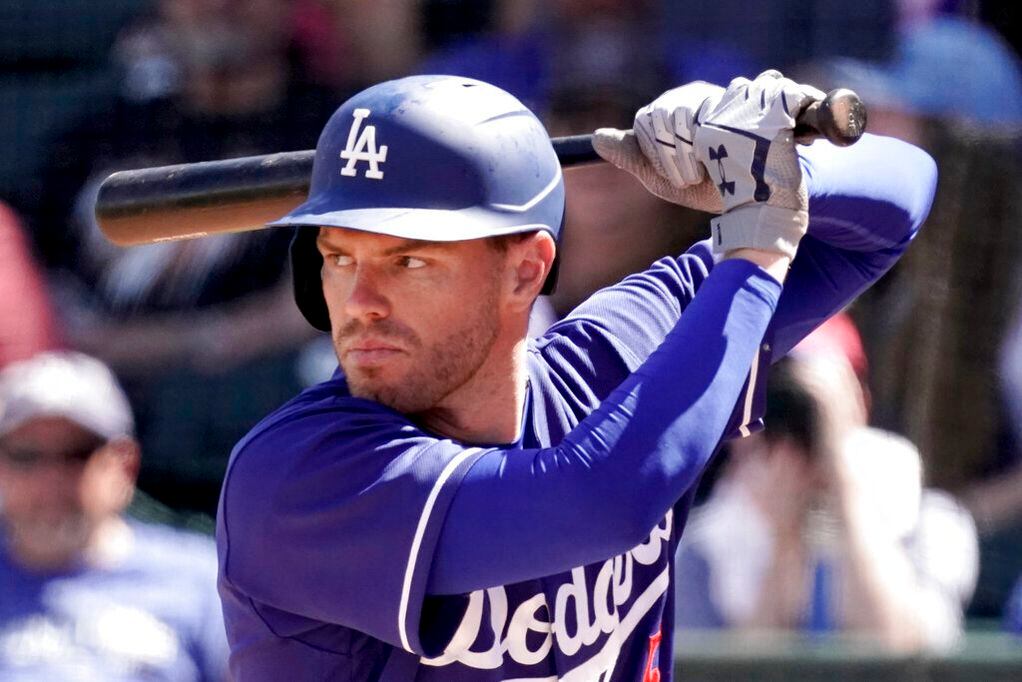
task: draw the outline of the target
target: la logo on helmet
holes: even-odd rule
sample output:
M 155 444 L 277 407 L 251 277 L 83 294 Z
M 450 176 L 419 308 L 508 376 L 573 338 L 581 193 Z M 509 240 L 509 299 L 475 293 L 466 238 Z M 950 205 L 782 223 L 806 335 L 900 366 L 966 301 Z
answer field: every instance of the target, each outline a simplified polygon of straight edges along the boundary
M 353 111 L 354 120 L 349 132 L 345 149 L 340 152 L 340 158 L 347 160 L 347 165 L 340 171 L 343 176 L 354 177 L 359 174 L 356 166 L 359 161 L 366 161 L 370 166 L 365 172 L 365 177 L 372 179 L 382 179 L 384 175 L 378 165 L 385 162 L 388 148 L 385 144 L 377 148 L 376 141 L 376 126 L 368 125 L 362 127 L 363 122 L 371 113 L 369 109 L 363 108 L 358 108 Z

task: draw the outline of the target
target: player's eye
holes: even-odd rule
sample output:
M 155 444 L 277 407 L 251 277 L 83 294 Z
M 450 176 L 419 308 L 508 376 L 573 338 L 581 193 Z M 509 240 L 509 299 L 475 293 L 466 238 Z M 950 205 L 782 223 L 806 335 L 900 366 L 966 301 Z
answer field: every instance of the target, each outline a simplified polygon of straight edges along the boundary
M 411 256 L 401 256 L 398 261 L 399 265 L 403 268 L 410 269 L 416 269 L 425 267 L 426 263 L 424 260 Z
M 329 262 L 336 267 L 345 267 L 354 263 L 354 259 L 351 256 L 343 254 L 332 254 L 327 257 Z

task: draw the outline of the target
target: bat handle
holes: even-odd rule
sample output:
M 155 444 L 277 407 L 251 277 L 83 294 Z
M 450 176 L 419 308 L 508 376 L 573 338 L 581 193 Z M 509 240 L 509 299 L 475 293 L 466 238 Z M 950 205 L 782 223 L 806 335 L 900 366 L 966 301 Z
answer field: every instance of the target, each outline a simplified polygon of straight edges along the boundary
M 829 92 L 824 99 L 814 101 L 803 108 L 796 118 L 795 138 L 798 142 L 807 143 L 819 137 L 823 137 L 837 146 L 848 146 L 859 140 L 865 131 L 867 123 L 867 114 L 865 106 L 860 98 L 854 91 L 844 88 L 837 88 Z
M 571 167 L 604 161 L 593 148 L 591 133 L 553 138 L 551 141 L 558 159 L 563 167 Z
M 824 99 L 814 101 L 803 108 L 796 118 L 795 138 L 798 142 L 807 143 L 822 136 L 837 146 L 849 146 L 860 139 L 866 128 L 867 116 L 865 105 L 854 91 L 844 88 L 831 90 Z M 571 167 L 598 162 L 602 160 L 592 147 L 592 135 L 584 134 L 554 138 L 552 144 L 563 167 Z

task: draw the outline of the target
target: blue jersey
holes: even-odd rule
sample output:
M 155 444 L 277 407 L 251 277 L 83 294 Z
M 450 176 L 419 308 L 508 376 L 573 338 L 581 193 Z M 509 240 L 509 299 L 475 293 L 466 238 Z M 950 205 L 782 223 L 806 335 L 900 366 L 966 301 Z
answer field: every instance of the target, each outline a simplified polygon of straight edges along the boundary
M 216 589 L 215 549 L 210 538 L 152 525 L 131 523 L 131 540 L 125 555 L 105 566 L 81 566 L 56 574 L 42 575 L 24 570 L 8 555 L 0 535 L 0 679 L 9 682 L 37 682 L 41 680 L 213 682 L 226 677 L 227 644 Z
M 671 680 L 674 555 L 698 479 L 723 438 L 757 428 L 766 366 L 885 272 L 902 253 L 929 209 L 935 182 L 934 164 L 924 153 L 899 141 L 869 136 L 845 151 L 819 143 L 804 152 L 803 169 L 811 190 L 810 226 L 784 287 L 745 260 L 715 263 L 705 242 L 597 293 L 529 346 L 527 398 L 517 441 L 493 446 L 465 445 L 425 431 L 404 416 L 380 404 L 351 397 L 341 373 L 298 396 L 257 425 L 234 449 L 224 484 L 218 518 L 221 595 L 232 652 L 231 670 L 239 680 L 549 681 Z

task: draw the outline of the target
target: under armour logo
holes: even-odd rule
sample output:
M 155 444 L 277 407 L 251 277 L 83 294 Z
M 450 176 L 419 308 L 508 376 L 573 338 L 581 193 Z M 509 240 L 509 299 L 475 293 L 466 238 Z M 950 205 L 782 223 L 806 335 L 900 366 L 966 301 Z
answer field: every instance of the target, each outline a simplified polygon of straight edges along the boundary
M 709 159 L 717 162 L 718 167 L 718 171 L 721 181 L 717 186 L 722 196 L 726 193 L 735 194 L 735 181 L 728 182 L 722 160 L 729 156 L 725 147 L 722 143 L 715 151 L 712 147 L 708 149 Z
M 365 173 L 365 177 L 372 179 L 383 179 L 383 174 L 378 165 L 386 161 L 388 148 L 385 144 L 377 148 L 376 141 L 376 127 L 368 124 L 363 128 L 362 123 L 371 113 L 369 109 L 359 108 L 353 111 L 354 121 L 349 132 L 346 147 L 340 154 L 340 158 L 348 161 L 347 165 L 340 171 L 342 176 L 355 177 L 358 173 L 356 165 L 359 161 L 368 161 L 369 167 Z

